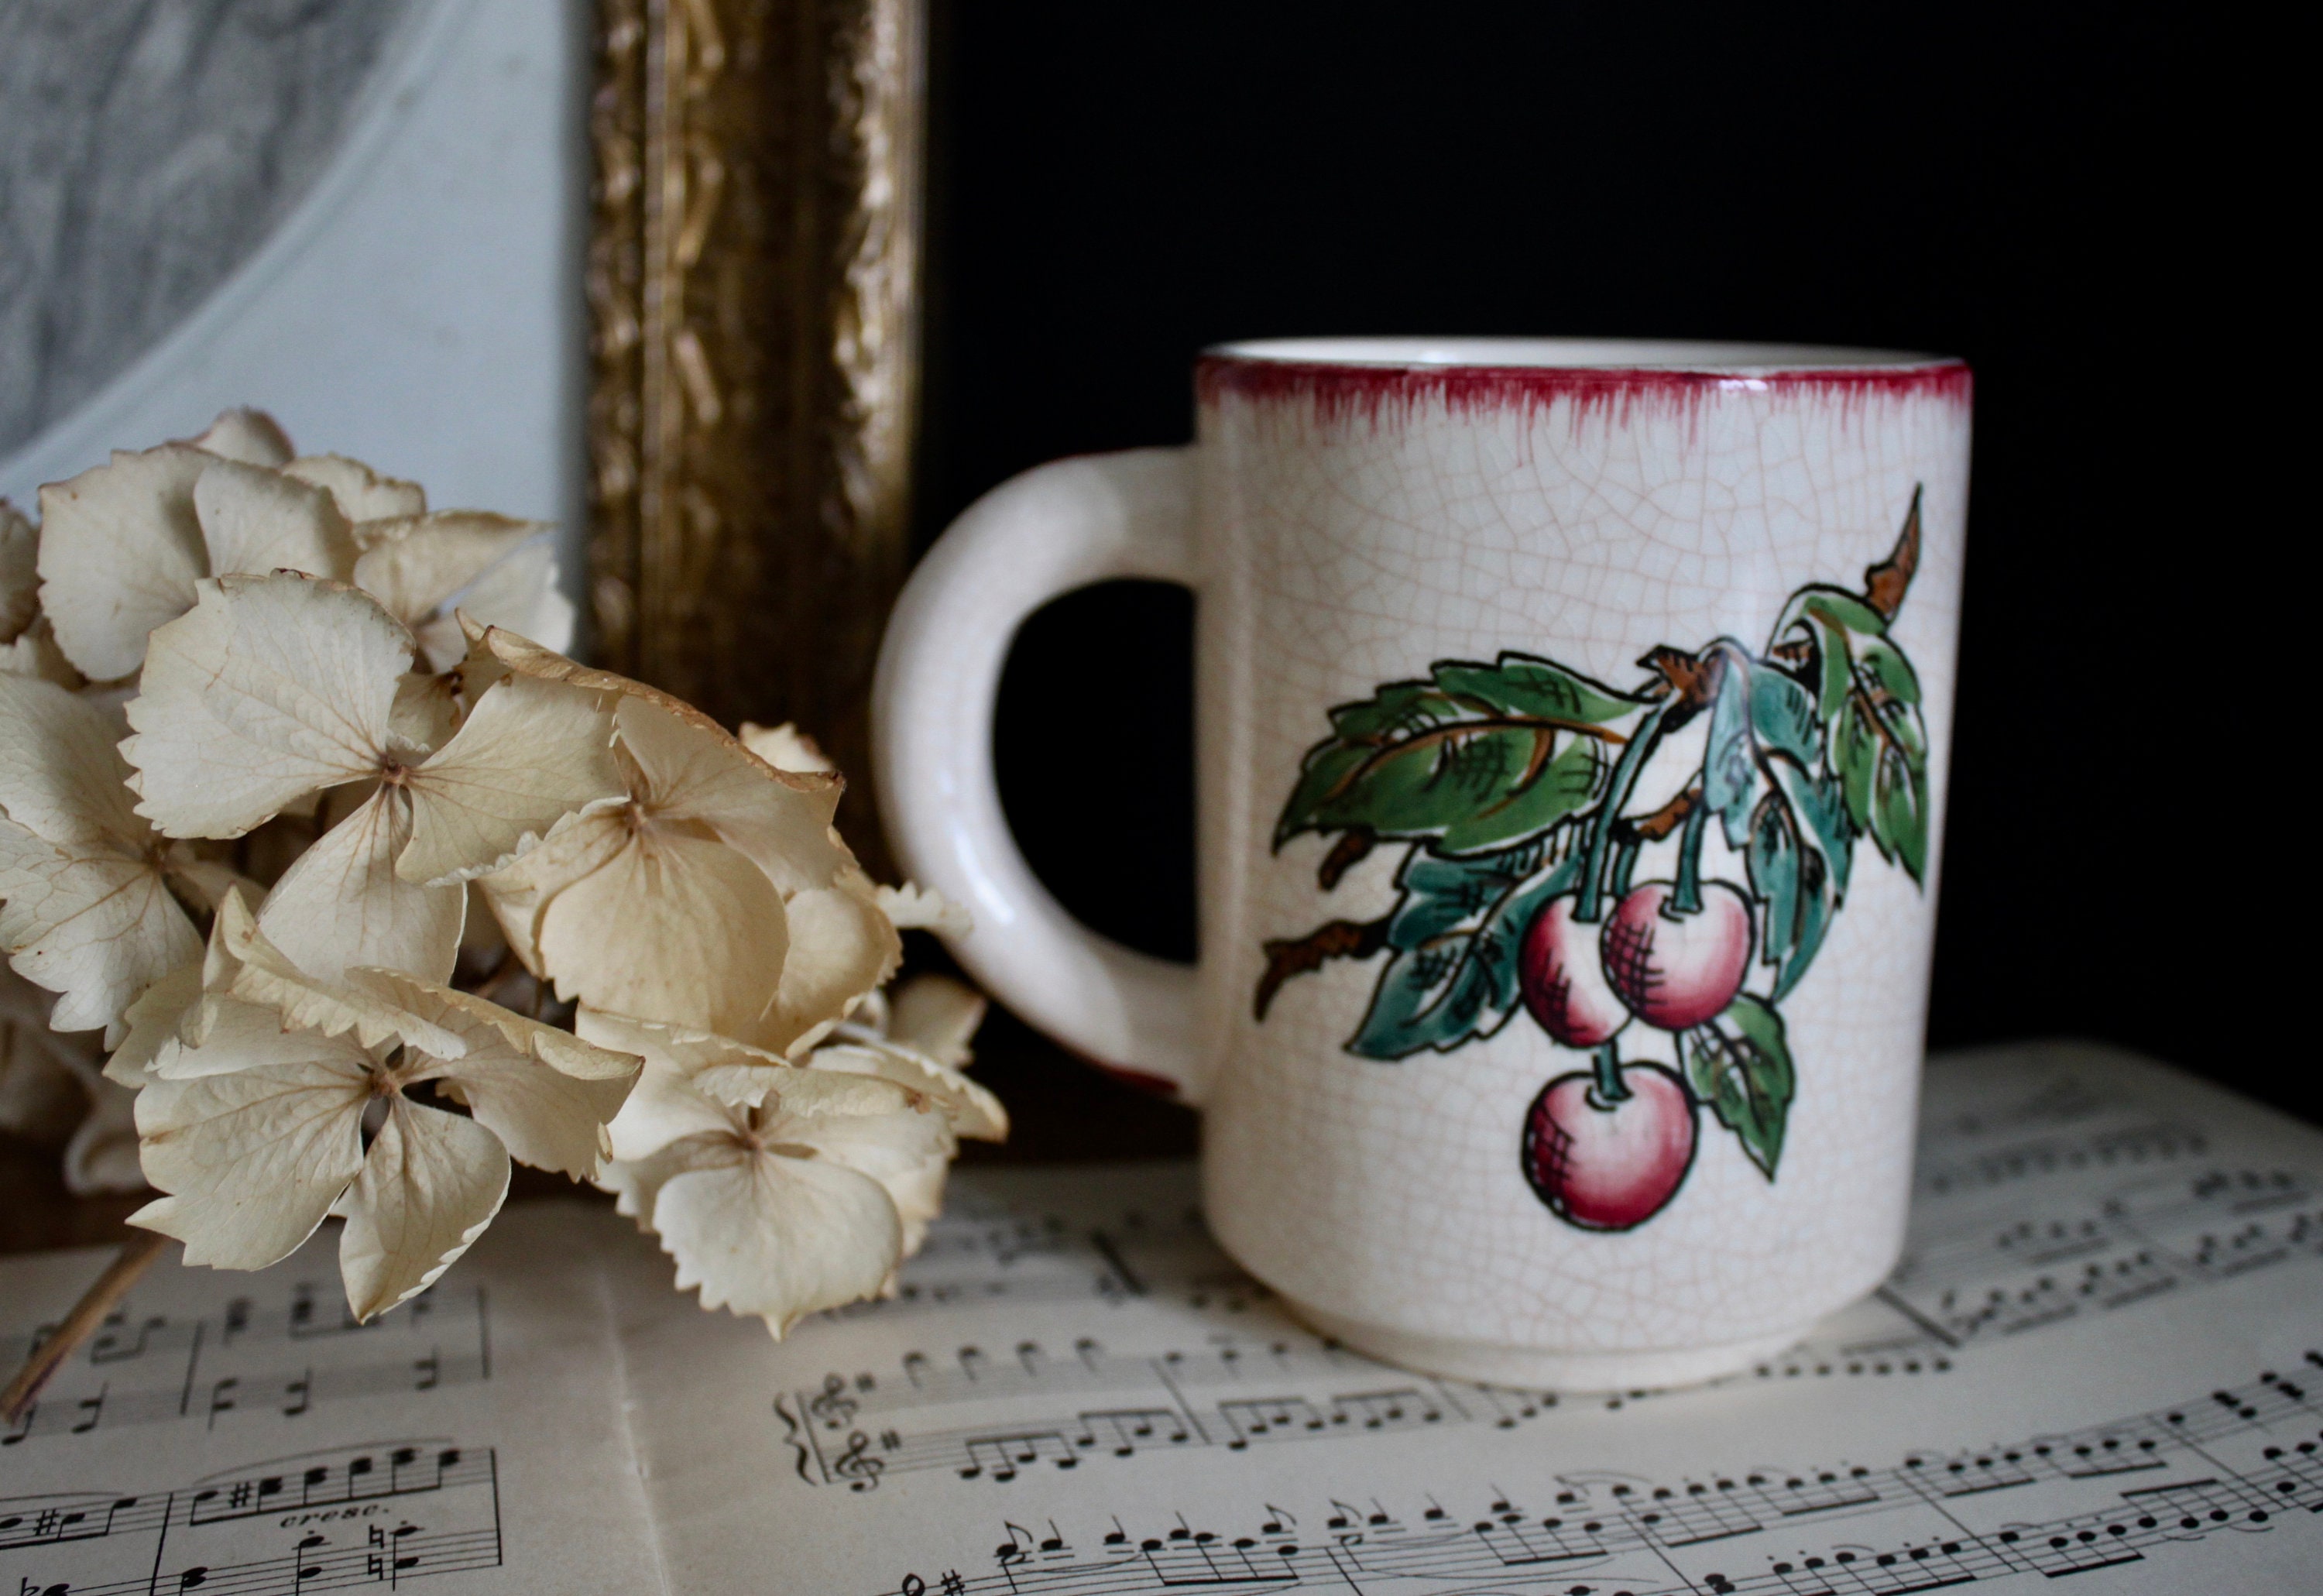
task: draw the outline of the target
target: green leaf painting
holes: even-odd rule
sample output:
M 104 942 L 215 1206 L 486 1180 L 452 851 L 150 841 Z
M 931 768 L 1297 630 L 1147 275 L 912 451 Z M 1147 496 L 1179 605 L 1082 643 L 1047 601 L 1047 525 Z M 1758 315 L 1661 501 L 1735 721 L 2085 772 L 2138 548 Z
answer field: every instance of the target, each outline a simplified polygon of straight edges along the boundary
M 1329 712 L 1330 735 L 1307 752 L 1274 830 L 1278 853 L 1308 834 L 1335 839 L 1316 876 L 1330 893 L 1381 844 L 1402 845 L 1386 913 L 1268 941 L 1253 1008 L 1262 1022 L 1288 983 L 1339 959 L 1382 960 L 1346 1051 L 1382 1063 L 1451 1053 L 1501 1032 L 1520 1009 L 1586 1064 L 1544 1085 L 1521 1127 L 1518 1169 L 1556 1219 L 1597 1233 L 1634 1229 L 1674 1200 L 1694 1162 L 1701 1122 L 1731 1133 L 1743 1158 L 1775 1180 L 1800 1078 L 1781 1004 L 1807 977 L 1845 907 L 1859 839 L 1918 885 L 1930 865 L 1929 746 L 1918 673 L 1891 632 L 1919 563 L 1922 498 L 1915 490 L 1893 546 L 1856 591 L 1815 582 L 1789 596 L 1763 650 L 1723 636 L 1690 651 L 1664 642 L 1639 660 L 1652 678 L 1626 692 L 1538 655 L 1508 650 L 1489 663 L 1447 659 Z M 1699 748 L 1698 765 L 1672 767 L 1677 748 Z M 1700 743 L 1675 740 L 1699 720 Z

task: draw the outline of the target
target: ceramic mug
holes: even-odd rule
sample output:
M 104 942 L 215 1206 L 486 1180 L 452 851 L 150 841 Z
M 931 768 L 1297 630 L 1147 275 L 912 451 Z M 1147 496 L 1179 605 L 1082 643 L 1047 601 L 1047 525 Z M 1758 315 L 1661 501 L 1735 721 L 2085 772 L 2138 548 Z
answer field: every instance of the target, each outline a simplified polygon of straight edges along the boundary
M 956 956 L 998 999 L 1090 1059 L 1163 1080 L 1204 1111 L 1204 1203 L 1217 1240 L 1310 1325 L 1367 1353 L 1433 1372 L 1529 1386 L 1604 1390 L 1705 1379 L 1767 1358 L 1880 1281 L 1898 1255 L 1905 1218 L 1942 820 L 1968 478 L 1970 375 L 1960 362 L 1850 350 L 1640 342 L 1354 339 L 1229 344 L 1199 362 L 1197 443 L 1056 462 L 996 488 L 960 518 L 916 571 L 889 625 L 875 693 L 879 795 L 903 866 L 973 913 Z M 1012 634 L 1031 610 L 1072 588 L 1114 577 L 1166 578 L 1197 593 L 1199 967 L 1151 959 L 1076 924 L 1033 876 L 1005 826 L 991 769 L 994 696 Z

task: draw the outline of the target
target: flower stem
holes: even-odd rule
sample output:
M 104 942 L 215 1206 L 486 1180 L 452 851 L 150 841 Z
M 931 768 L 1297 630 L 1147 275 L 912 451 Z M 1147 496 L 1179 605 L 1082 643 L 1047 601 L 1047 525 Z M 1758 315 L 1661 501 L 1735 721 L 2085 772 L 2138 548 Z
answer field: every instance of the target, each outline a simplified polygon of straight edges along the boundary
M 103 1321 L 118 1301 L 161 1254 L 170 1238 L 157 1232 L 133 1228 L 120 1252 L 52 1334 L 38 1344 L 0 1396 L 0 1419 L 11 1425 L 17 1423 L 50 1378 Z
M 1594 1049 L 1593 1069 L 1595 1078 L 1590 1095 L 1599 1106 L 1605 1107 L 1627 1099 L 1631 1094 L 1621 1078 L 1617 1042 L 1610 1041 Z
M 1657 704 L 1646 711 L 1618 759 L 1593 823 L 1573 920 L 1579 923 L 1593 923 L 1602 917 L 1602 872 L 1611 830 L 1629 799 L 1639 775 L 1657 740 L 1666 704 Z
M 1674 892 L 1663 913 L 1673 916 L 1691 914 L 1699 911 L 1702 905 L 1700 881 L 1701 857 L 1708 812 L 1707 805 L 1699 805 L 1690 812 L 1684 824 L 1679 867 Z

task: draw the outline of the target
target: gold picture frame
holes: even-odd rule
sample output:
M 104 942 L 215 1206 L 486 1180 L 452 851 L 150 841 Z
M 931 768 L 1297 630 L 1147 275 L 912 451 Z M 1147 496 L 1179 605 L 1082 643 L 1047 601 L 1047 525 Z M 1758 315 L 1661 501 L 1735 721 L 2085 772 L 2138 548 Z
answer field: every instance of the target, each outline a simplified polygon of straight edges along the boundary
M 592 378 L 587 401 L 590 620 L 597 659 L 682 696 L 725 722 L 794 720 L 822 742 L 851 781 L 841 826 L 875 869 L 884 856 L 868 796 L 868 697 L 881 628 L 908 563 L 912 448 L 918 419 L 927 0 L 600 0 L 590 132 L 595 170 L 585 268 Z

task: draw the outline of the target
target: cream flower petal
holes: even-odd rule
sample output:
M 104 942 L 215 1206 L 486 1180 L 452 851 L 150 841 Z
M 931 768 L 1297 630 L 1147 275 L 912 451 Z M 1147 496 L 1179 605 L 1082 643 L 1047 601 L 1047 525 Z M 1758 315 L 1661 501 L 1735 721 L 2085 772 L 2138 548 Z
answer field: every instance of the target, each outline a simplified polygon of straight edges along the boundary
M 659 1183 L 652 1197 L 651 1222 L 666 1250 L 676 1259 L 678 1289 L 700 1288 L 702 1306 L 761 1316 L 777 1339 L 803 1316 L 873 1295 L 886 1280 L 902 1247 L 901 1225 L 893 1201 L 877 1181 L 838 1164 L 750 1152 L 738 1146 L 725 1151 L 704 1147 L 699 1160 Z
M 0 674 L 20 675 L 47 681 L 75 692 L 84 686 L 87 680 L 71 664 L 55 642 L 52 626 L 45 616 L 40 616 L 11 642 L 0 645 Z
M 831 887 L 799 891 L 785 901 L 792 949 L 783 967 L 776 1003 L 756 1033 L 760 1041 L 797 1052 L 822 1037 L 868 991 L 893 973 L 902 953 L 895 931 L 878 906 L 873 885 L 849 862 Z
M 619 813 L 601 812 L 581 817 L 557 829 L 537 848 L 500 870 L 474 879 L 505 938 L 527 969 L 537 977 L 545 974 L 538 949 L 539 924 L 544 905 L 564 884 L 593 872 L 629 845 L 630 834 L 626 820 Z
M 449 619 L 452 602 L 486 573 L 526 546 L 554 536 L 549 524 L 522 520 L 485 511 L 453 510 L 375 522 L 364 528 L 365 550 L 356 570 L 356 583 L 374 594 L 390 611 L 414 628 L 440 616 Z M 472 610 L 480 623 L 516 626 L 516 617 L 487 615 Z M 452 656 L 436 667 L 446 668 L 466 652 L 464 637 L 454 643 Z
M 106 842 L 126 852 L 143 852 L 153 835 L 124 784 L 130 773 L 114 748 L 121 734 L 118 717 L 103 706 L 51 683 L 18 677 L 0 677 L 0 812 L 58 847 Z
M 292 479 L 277 472 L 231 461 L 219 461 L 205 471 L 194 487 L 193 499 L 207 549 L 209 574 L 261 573 L 286 568 L 344 582 L 354 572 L 356 552 L 349 521 L 327 490 Z
M 409 844 L 412 825 L 407 795 L 399 789 L 382 787 L 294 861 L 269 894 L 258 917 L 258 928 L 278 949 L 293 949 L 298 967 L 322 982 L 341 982 L 352 968 L 383 967 L 404 970 L 431 981 L 449 981 L 454 969 L 467 897 L 458 886 L 431 887 L 408 883 L 397 872 L 396 860 Z
M 129 1222 L 183 1240 L 186 1262 L 236 1269 L 261 1269 L 289 1254 L 312 1234 L 363 1167 L 360 1124 L 372 1089 L 364 1055 L 352 1045 L 309 1033 L 310 1059 L 181 1079 L 155 1078 L 138 1094 L 136 1114 L 147 1179 L 168 1195 L 141 1209 Z
M 868 1038 L 830 1043 L 815 1050 L 806 1061 L 814 1069 L 877 1077 L 927 1096 L 938 1105 L 953 1133 L 968 1139 L 1000 1142 L 1007 1138 L 1009 1123 L 1005 1106 L 987 1088 L 928 1054 L 886 1039 Z
M 950 1150 L 930 1155 L 914 1167 L 879 1179 L 896 1208 L 902 1226 L 901 1257 L 914 1257 L 923 1244 L 930 1223 L 941 1214 L 951 1159 Z M 883 1283 L 883 1296 L 891 1289 L 892 1281 Z
M 788 721 L 770 728 L 746 721 L 739 728 L 738 738 L 749 752 L 777 769 L 797 773 L 836 773 L 837 767 L 813 738 Z
M 232 575 L 203 582 L 194 609 L 154 633 L 141 693 L 127 708 L 135 734 L 121 746 L 143 803 L 137 807 L 170 836 L 228 838 L 242 834 L 317 788 L 377 775 L 383 766 L 393 700 L 413 656 L 410 635 L 366 594 L 335 582 L 299 574 Z
M 256 914 L 245 894 L 238 891 L 219 906 L 203 962 L 205 997 L 180 1027 L 188 1044 L 200 1047 L 217 1021 L 222 999 L 263 1004 L 278 1010 L 285 1025 L 335 1037 L 352 1032 L 363 1047 L 380 1048 L 401 1041 L 445 1061 L 464 1056 L 466 1044 L 461 1036 L 410 1013 L 379 994 L 354 984 L 320 980 L 296 965 L 257 928 Z
M 414 839 L 397 867 L 406 880 L 445 885 L 494 871 L 535 845 L 556 827 L 591 808 L 618 802 L 625 792 L 611 745 L 611 718 L 594 694 L 553 683 L 514 676 L 484 691 L 450 740 L 408 776 Z
M 261 1067 L 295 1065 L 324 1052 L 361 1064 L 385 1049 L 367 1049 L 345 1037 L 333 1038 L 288 1026 L 280 1011 L 275 1007 L 211 995 L 197 1043 L 188 1041 L 182 1033 L 165 1039 L 155 1050 L 144 1075 L 145 1080 L 190 1078 Z
M 893 1082 L 875 1081 L 840 1072 L 803 1071 L 757 1111 L 758 1139 L 768 1146 L 809 1149 L 818 1160 L 836 1162 L 878 1180 L 904 1175 L 920 1168 L 931 1158 L 948 1158 L 955 1147 L 943 1117 L 918 1096 L 898 1089 Z
M 605 1127 L 619 1113 L 641 1073 L 638 1056 L 596 1046 L 560 1030 L 523 1018 L 479 997 L 387 971 L 373 971 L 358 977 L 412 1014 L 460 1035 L 466 1043 L 465 1056 L 435 1069 L 452 1083 L 478 1122 L 495 1133 L 519 1161 L 583 1179 L 595 1175 L 612 1151 Z
M 521 546 L 477 578 L 466 590 L 438 609 L 444 619 L 429 623 L 431 629 L 451 623 L 443 638 L 448 663 L 456 663 L 467 649 L 464 630 L 452 610 L 486 625 L 503 627 L 560 654 L 571 647 L 576 617 L 573 603 L 563 594 L 556 542 L 552 530 Z
M 156 980 L 123 1014 L 124 1038 L 104 1064 L 106 1078 L 133 1090 L 144 1085 L 161 1050 L 177 1041 L 180 1026 L 202 998 L 202 966 L 198 962 L 184 965 Z
M 646 1061 L 638 1081 L 609 1127 L 614 1158 L 637 1160 L 688 1136 L 721 1134 L 735 1128 L 740 1099 L 723 1103 L 689 1084 L 696 1070 L 730 1060 L 735 1046 L 725 1039 L 583 1007 L 576 1014 L 575 1030 L 581 1037 L 601 1047 L 640 1056 Z
M 390 715 L 388 736 L 390 751 L 406 763 L 418 764 L 442 747 L 455 731 L 461 718 L 454 677 L 414 671 L 399 680 Z
M 749 1033 L 767 1013 L 789 944 L 786 920 L 776 888 L 746 858 L 721 842 L 670 830 L 634 834 L 597 868 L 565 885 L 547 901 L 539 919 L 538 952 L 561 997 L 721 1034 Z
M 425 491 L 415 482 L 383 476 L 363 463 L 334 454 L 295 458 L 281 467 L 282 474 L 327 489 L 349 522 L 357 523 L 416 516 L 426 510 Z
M 125 768 L 106 743 L 117 730 L 110 712 L 50 683 L 0 675 L 0 945 L 17 974 L 62 995 L 50 1022 L 59 1031 L 106 1028 L 115 1041 L 122 1011 L 153 980 L 199 956 L 191 922 L 167 889 L 149 828 L 126 804 Z
M 508 1151 L 490 1132 L 475 1122 L 397 1097 L 367 1152 L 346 1202 L 339 1260 L 350 1308 L 363 1323 L 418 1294 L 442 1274 L 488 1225 L 505 1198 L 510 1170 Z
M 854 861 L 830 827 L 843 784 L 831 775 L 782 772 L 758 759 L 712 723 L 680 715 L 655 700 L 625 695 L 616 713 L 621 744 L 636 764 L 656 811 L 701 822 L 752 859 L 785 894 L 827 885 Z
M 0 498 L 0 643 L 13 642 L 32 624 L 39 608 L 39 582 L 37 567 L 38 533 L 31 521 L 5 498 Z
M 964 982 L 942 974 L 921 974 L 904 983 L 889 995 L 889 1016 L 885 1033 L 889 1039 L 926 1054 L 956 1069 L 970 1061 L 969 1044 L 988 1007 L 984 995 Z
M 115 454 L 111 463 L 40 490 L 43 525 L 39 556 L 43 605 L 65 655 L 90 680 L 109 681 L 133 674 L 143 661 L 149 632 L 185 612 L 195 601 L 195 582 L 207 573 L 207 555 L 192 498 L 195 482 L 217 457 L 188 445 L 167 445 L 140 454 Z
M 278 423 L 267 413 L 245 406 L 222 411 L 205 433 L 191 442 L 191 445 L 224 458 L 266 468 L 280 468 L 291 461 L 295 450 Z
M 967 909 L 930 889 L 907 882 L 899 886 L 880 885 L 875 890 L 877 905 L 897 930 L 924 929 L 952 938 L 964 937 L 973 931 L 973 922 Z

